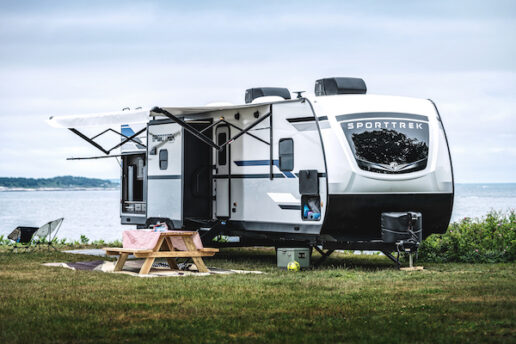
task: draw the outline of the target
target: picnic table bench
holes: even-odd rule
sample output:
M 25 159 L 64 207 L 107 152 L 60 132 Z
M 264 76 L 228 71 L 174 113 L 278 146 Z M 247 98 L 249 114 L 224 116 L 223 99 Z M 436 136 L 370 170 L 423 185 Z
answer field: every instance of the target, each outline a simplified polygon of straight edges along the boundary
M 175 258 L 192 258 L 199 272 L 210 272 L 204 263 L 202 257 L 207 257 L 215 255 L 219 250 L 214 248 L 203 248 L 199 239 L 197 246 L 194 242 L 194 237 L 199 235 L 197 232 L 189 231 L 167 231 L 163 232 L 147 232 L 152 240 L 158 239 L 151 249 L 145 248 L 126 247 L 122 248 L 107 247 L 103 248 L 107 255 L 119 255 L 114 271 L 121 271 L 129 255 L 132 254 L 137 258 L 146 258 L 140 270 L 139 274 L 148 274 L 156 258 L 166 258 L 168 264 L 171 269 L 179 269 Z M 128 232 L 138 232 L 139 235 L 146 235 L 139 231 L 126 231 L 124 234 L 124 247 Z M 178 239 L 182 241 L 184 247 L 178 248 Z

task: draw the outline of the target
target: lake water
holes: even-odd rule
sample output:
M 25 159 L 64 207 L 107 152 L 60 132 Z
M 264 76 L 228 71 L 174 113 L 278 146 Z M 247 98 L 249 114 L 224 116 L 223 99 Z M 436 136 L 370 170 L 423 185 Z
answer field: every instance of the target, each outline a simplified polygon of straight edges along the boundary
M 0 235 L 6 236 L 16 227 L 21 225 L 38 227 L 46 222 L 61 217 L 66 218 L 57 237 L 78 240 L 82 234 L 93 240 L 113 241 L 121 238 L 121 231 L 135 227 L 120 225 L 119 210 L 119 190 L 93 190 L 91 191 L 40 191 L 0 192 Z M 509 184 L 457 184 L 454 209 L 452 220 L 456 220 L 466 217 L 477 217 L 485 215 L 490 209 L 505 211 L 516 208 L 516 183 Z

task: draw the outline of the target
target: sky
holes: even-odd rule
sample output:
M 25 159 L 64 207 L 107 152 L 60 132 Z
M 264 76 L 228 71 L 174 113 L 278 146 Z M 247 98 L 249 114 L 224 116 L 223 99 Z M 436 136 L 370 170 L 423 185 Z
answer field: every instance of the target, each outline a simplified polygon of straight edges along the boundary
M 315 79 L 332 76 L 362 77 L 367 83 L 368 93 L 430 98 L 436 102 L 448 134 L 457 182 L 516 182 L 516 1 L 300 1 L 123 1 L 1 1 L 0 6 L 0 177 L 51 177 L 59 175 L 75 175 L 103 178 L 119 178 L 119 166 L 110 159 L 91 161 L 67 161 L 66 157 L 98 155 L 97 151 L 67 130 L 52 128 L 46 122 L 48 116 L 116 111 L 126 107 L 178 106 L 203 105 L 214 101 L 243 102 L 245 89 L 257 86 L 280 86 L 295 90 L 313 91 Z

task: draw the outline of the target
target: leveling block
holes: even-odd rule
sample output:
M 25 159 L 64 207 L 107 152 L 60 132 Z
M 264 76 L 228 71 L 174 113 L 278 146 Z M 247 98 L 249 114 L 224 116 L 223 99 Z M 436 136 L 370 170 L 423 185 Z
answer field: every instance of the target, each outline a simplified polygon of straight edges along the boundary
M 415 266 L 411 267 L 405 267 L 399 269 L 402 271 L 423 271 L 424 269 L 424 267 L 422 266 Z
M 398 268 L 402 271 L 420 271 L 424 270 L 423 266 L 413 266 L 413 254 L 411 253 L 409 253 L 409 267 L 405 267 L 401 268 L 402 267 Z

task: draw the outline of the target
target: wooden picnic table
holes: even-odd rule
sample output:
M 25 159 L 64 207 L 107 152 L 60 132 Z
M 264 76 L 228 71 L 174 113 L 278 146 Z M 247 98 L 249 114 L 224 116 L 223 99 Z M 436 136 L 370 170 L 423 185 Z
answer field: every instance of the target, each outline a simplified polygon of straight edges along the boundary
M 210 272 L 204 263 L 202 257 L 214 256 L 219 250 L 214 248 L 197 248 L 193 240 L 193 236 L 198 232 L 188 231 L 167 231 L 165 232 L 159 232 L 159 238 L 153 249 L 121 248 L 115 248 L 109 247 L 103 248 L 107 255 L 119 255 L 114 271 L 121 271 L 129 255 L 132 254 L 138 258 L 146 258 L 140 270 L 139 274 L 148 274 L 156 258 L 166 258 L 171 269 L 179 269 L 175 258 L 186 257 L 191 257 L 199 272 Z M 172 241 L 172 237 L 181 237 L 187 250 L 182 251 L 175 248 Z

